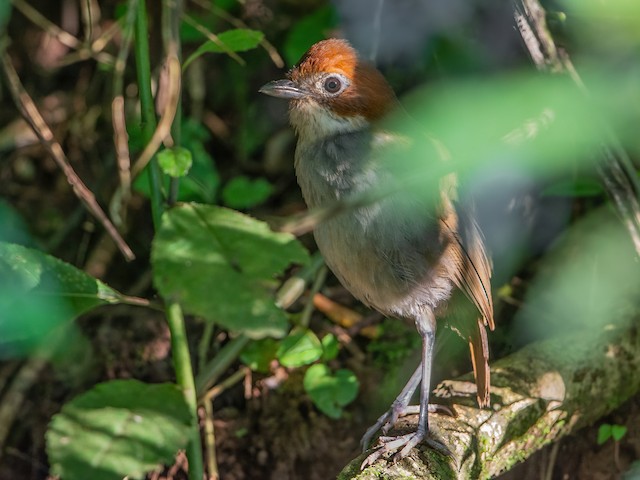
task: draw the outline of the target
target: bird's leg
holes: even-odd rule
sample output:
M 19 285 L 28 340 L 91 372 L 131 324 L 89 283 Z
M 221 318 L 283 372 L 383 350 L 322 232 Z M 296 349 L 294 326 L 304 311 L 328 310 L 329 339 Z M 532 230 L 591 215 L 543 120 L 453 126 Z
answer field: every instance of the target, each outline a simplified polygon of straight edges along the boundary
M 419 368 L 409 381 L 397 399 L 399 403 L 396 408 L 399 413 L 407 408 L 408 402 L 419 381 L 421 383 L 420 396 L 420 407 L 417 432 L 396 437 L 380 437 L 379 441 L 381 444 L 380 448 L 367 457 L 362 464 L 361 469 L 372 464 L 383 455 L 395 454 L 394 460 L 398 460 L 407 456 L 413 447 L 425 439 L 431 447 L 446 454 L 451 452 L 441 443 L 427 437 L 429 426 L 428 422 L 431 370 L 436 327 L 435 318 L 432 311 L 428 310 L 416 320 L 416 326 L 422 338 L 422 361 Z M 392 419 L 394 414 L 394 405 L 391 410 L 381 417 L 376 424 L 380 422 L 383 417 L 388 416 L 388 419 Z M 364 436 L 370 435 L 370 428 Z
M 394 426 L 400 416 L 406 412 L 409 402 L 421 380 L 422 374 L 422 362 L 412 375 L 403 389 L 387 411 L 377 419 L 376 423 L 366 431 L 361 440 L 361 448 L 365 451 L 375 433 L 382 428 L 382 434 L 386 434 L 390 428 Z
M 377 420 L 365 433 L 360 441 L 363 452 L 365 451 L 376 432 L 381 429 L 382 434 L 386 435 L 390 429 L 394 427 L 400 417 L 406 415 L 419 414 L 420 405 L 409 405 L 410 400 L 421 381 L 422 375 L 422 362 L 421 362 L 389 409 L 382 415 Z M 444 405 L 434 404 L 428 404 L 428 413 L 443 413 L 451 416 L 455 415 L 452 409 Z

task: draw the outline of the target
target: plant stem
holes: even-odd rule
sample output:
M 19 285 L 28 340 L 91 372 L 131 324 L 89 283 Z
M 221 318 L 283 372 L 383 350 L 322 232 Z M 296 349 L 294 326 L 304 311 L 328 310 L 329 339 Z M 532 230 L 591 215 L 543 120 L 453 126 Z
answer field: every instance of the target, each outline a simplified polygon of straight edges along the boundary
M 215 446 L 215 432 L 213 420 L 213 399 L 205 399 L 203 403 L 205 411 L 205 444 L 207 463 L 208 475 L 210 480 L 217 480 L 219 476 Z
M 192 417 L 191 436 L 186 452 L 189 465 L 189 480 L 202 480 L 204 474 L 195 385 L 183 313 L 179 303 L 169 300 L 166 305 L 166 316 L 171 335 L 172 355 L 177 383 L 181 388 Z M 151 71 L 149 53 L 149 45 L 147 36 L 148 26 L 146 11 L 146 4 L 144 0 L 138 0 L 137 13 L 135 26 L 136 44 L 136 61 L 141 109 L 143 139 L 148 143 L 151 139 L 157 126 L 153 98 L 151 90 Z M 155 230 L 159 229 L 163 208 L 161 173 L 155 157 L 150 160 L 149 169 L 152 213 Z
M 196 379 L 197 391 L 198 398 L 202 398 L 208 388 L 210 388 L 224 372 L 236 359 L 243 349 L 248 343 L 250 339 L 246 335 L 242 334 L 226 344 L 216 355 L 199 373 Z
M 135 38 L 136 62 L 141 111 L 141 127 L 145 143 L 150 141 L 156 128 L 156 119 L 153 98 L 151 88 L 151 73 L 148 36 L 148 25 L 145 0 L 139 0 L 137 4 L 137 11 L 135 27 Z M 161 175 L 155 156 L 150 162 L 148 171 L 150 184 L 152 214 L 155 230 L 159 228 L 163 208 Z
M 323 264 L 317 272 L 316 277 L 310 291 L 309 295 L 309 299 L 305 306 L 300 319 L 300 325 L 306 328 L 308 328 L 311 316 L 313 312 L 314 308 L 313 299 L 316 293 L 318 293 L 324 284 L 328 271 L 327 266 Z
M 183 314 L 181 307 L 177 302 L 169 302 L 167 306 L 167 319 L 171 335 L 172 355 L 177 382 L 182 389 L 185 399 L 193 417 L 191 438 L 186 453 L 189 465 L 189 480 L 203 480 L 203 464 L 197 407 L 196 391 Z

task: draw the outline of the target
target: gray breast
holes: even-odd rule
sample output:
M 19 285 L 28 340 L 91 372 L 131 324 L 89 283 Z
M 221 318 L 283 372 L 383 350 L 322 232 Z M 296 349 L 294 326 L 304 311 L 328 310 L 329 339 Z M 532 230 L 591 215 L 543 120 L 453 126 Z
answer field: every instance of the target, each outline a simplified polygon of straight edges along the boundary
M 439 220 L 426 201 L 401 190 L 373 204 L 341 213 L 317 226 L 314 233 L 318 246 L 328 265 L 341 282 L 356 298 L 386 314 L 414 318 L 424 308 L 436 308 L 439 303 L 449 297 L 452 287 L 447 275 L 443 275 L 440 260 L 445 245 L 439 234 Z M 303 195 L 309 207 L 317 207 L 382 187 L 388 188 L 395 179 L 388 169 L 370 150 L 372 136 L 369 130 L 335 136 L 311 145 L 299 145 L 296 154 L 296 171 Z

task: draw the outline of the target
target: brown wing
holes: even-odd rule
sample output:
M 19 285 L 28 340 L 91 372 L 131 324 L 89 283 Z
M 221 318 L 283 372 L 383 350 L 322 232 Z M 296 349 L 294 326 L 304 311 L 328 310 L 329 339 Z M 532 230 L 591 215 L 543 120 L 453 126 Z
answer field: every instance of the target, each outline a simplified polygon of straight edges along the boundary
M 452 236 L 458 248 L 454 248 L 458 257 L 460 267 L 458 274 L 454 280 L 456 284 L 474 304 L 482 316 L 485 324 L 493 331 L 494 327 L 493 306 L 490 283 L 492 266 L 485 249 L 482 235 L 477 224 L 473 218 L 459 214 L 458 231 L 452 232 Z
M 450 250 L 456 257 L 456 263 L 459 267 L 453 279 L 455 284 L 471 301 L 476 307 L 481 315 L 475 322 L 461 320 L 461 324 L 452 326 L 468 341 L 478 392 L 478 400 L 480 407 L 489 406 L 490 374 L 488 362 L 489 352 L 485 325 L 494 330 L 493 304 L 490 286 L 491 264 L 487 256 L 482 235 L 475 220 L 463 210 L 456 212 L 451 201 L 446 201 L 445 206 L 445 211 L 441 219 L 442 224 L 452 242 Z
M 441 180 L 441 208 L 440 219 L 444 235 L 451 243 L 449 250 L 455 257 L 456 263 L 459 267 L 455 273 L 454 280 L 457 287 L 461 289 L 477 308 L 489 328 L 494 330 L 493 307 L 490 285 L 491 269 L 491 262 L 487 256 L 482 234 L 474 218 L 470 213 L 471 208 L 455 208 L 454 203 L 457 199 L 457 177 L 451 173 Z

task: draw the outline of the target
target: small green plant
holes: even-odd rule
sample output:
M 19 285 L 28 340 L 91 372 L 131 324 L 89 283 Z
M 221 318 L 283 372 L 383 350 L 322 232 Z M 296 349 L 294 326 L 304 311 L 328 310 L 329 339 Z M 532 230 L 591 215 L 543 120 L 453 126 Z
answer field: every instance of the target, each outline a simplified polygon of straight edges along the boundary
M 240 359 L 252 369 L 256 371 L 267 372 L 272 361 L 276 360 L 282 365 L 289 368 L 297 368 L 310 365 L 305 374 L 303 382 L 303 387 L 317 408 L 331 418 L 340 418 L 343 412 L 343 408 L 354 400 L 359 388 L 359 383 L 354 373 L 347 369 L 340 369 L 334 374 L 326 363 L 335 358 L 339 352 L 339 343 L 334 334 L 327 334 L 321 340 L 308 328 L 296 327 L 282 340 L 264 339 L 252 343 L 240 354 Z
M 321 363 L 313 365 L 306 371 L 303 382 L 305 390 L 309 395 L 314 403 L 323 413 L 332 418 L 340 418 L 343 412 L 342 408 L 354 400 L 357 394 L 359 387 L 359 383 L 354 373 L 347 369 L 340 369 L 333 373 L 327 365 Z
M 612 424 L 601 424 L 598 430 L 597 441 L 598 445 L 602 445 L 610 439 L 613 439 L 616 443 L 620 441 L 626 434 L 628 430 L 626 426 L 622 425 Z
M 628 428 L 623 425 L 605 423 L 599 426 L 597 437 L 597 441 L 598 445 L 602 445 L 612 438 L 614 442 L 614 462 L 619 471 L 621 468 L 619 456 L 619 452 L 620 440 L 626 435 Z

